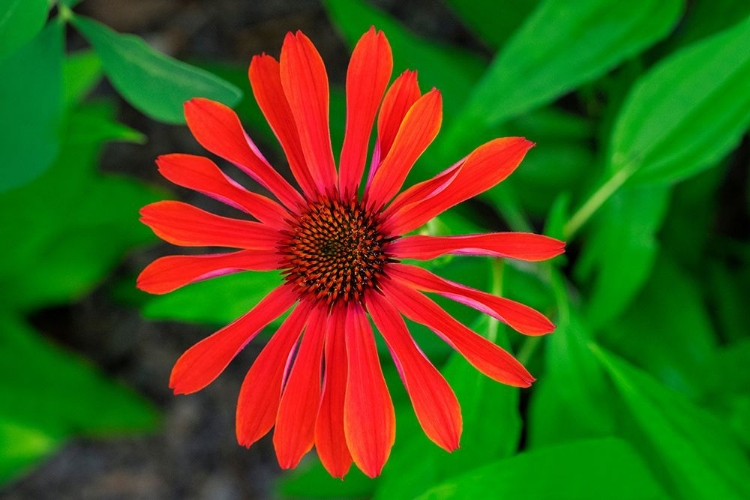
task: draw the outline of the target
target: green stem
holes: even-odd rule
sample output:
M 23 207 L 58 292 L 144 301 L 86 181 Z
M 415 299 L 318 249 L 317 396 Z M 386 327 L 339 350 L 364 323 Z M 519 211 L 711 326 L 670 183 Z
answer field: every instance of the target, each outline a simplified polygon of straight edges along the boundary
M 634 172 L 634 169 L 626 166 L 618 171 L 608 180 L 597 189 L 569 220 L 564 227 L 564 236 L 566 241 L 570 241 L 577 232 L 590 218 L 627 180 Z
M 491 277 L 492 281 L 491 286 L 491 293 L 496 296 L 501 296 L 502 292 L 502 285 L 504 265 L 504 261 L 500 259 L 491 259 Z M 487 331 L 487 337 L 491 342 L 496 343 L 498 334 L 499 321 L 492 317 L 488 317 L 489 321 Z
M 68 22 L 73 19 L 74 15 L 72 10 L 68 6 L 61 2 L 58 3 L 59 15 L 60 19 L 67 23 Z

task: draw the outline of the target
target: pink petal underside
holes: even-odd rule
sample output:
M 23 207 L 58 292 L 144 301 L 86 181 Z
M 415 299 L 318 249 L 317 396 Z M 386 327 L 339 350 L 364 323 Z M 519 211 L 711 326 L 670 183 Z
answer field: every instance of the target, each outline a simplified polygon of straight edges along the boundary
M 384 215 L 383 231 L 389 235 L 398 235 L 405 234 L 421 226 L 444 211 L 495 186 L 515 170 L 533 144 L 523 138 L 501 138 L 488 142 L 472 152 L 458 168 L 452 181 L 437 193 L 421 199 L 417 199 L 408 205 L 402 206 L 396 211 L 389 210 Z
M 312 43 L 301 31 L 294 34 L 288 33 L 283 43 L 280 60 L 280 75 L 282 85 L 296 123 L 302 149 L 308 166 L 320 194 L 332 193 L 336 186 L 336 170 L 331 145 L 328 114 L 329 106 L 329 89 L 325 66 L 321 57 Z
M 387 91 L 380 109 L 377 126 L 378 137 L 368 178 L 368 186 L 383 160 L 389 153 L 405 115 L 415 102 L 420 98 L 421 94 L 417 79 L 417 72 L 405 70 L 393 83 Z
M 396 258 L 403 259 L 429 260 L 447 254 L 488 256 L 510 258 L 528 261 L 541 261 L 549 259 L 564 252 L 565 243 L 547 236 L 528 233 L 512 232 L 496 233 L 442 237 L 425 236 L 421 235 L 406 237 L 395 241 L 390 245 L 389 250 Z
M 157 236 L 170 243 L 181 246 L 211 246 L 274 251 L 280 236 L 278 230 L 260 223 L 223 217 L 212 214 L 185 203 L 174 201 L 160 201 L 141 208 L 141 222 L 150 227 Z
M 272 57 L 264 54 L 253 57 L 249 69 L 249 79 L 258 105 L 283 148 L 293 174 L 307 198 L 313 197 L 317 189 L 311 172 L 306 163 L 295 121 L 281 83 L 279 63 Z
M 420 267 L 395 263 L 389 265 L 388 272 L 390 276 L 418 290 L 439 294 L 485 313 L 510 326 L 519 332 L 527 335 L 536 336 L 551 333 L 555 327 L 544 315 L 529 307 L 506 298 L 500 297 L 453 282 L 444 279 Z
M 395 414 L 391 398 L 383 376 L 372 331 L 365 312 L 359 304 L 350 304 L 346 320 L 346 345 L 348 364 L 348 375 L 344 407 L 344 430 L 350 452 L 355 463 L 369 478 L 379 475 L 388 458 L 395 439 Z
M 511 386 L 524 387 L 530 386 L 534 379 L 522 365 L 509 353 L 485 338 L 472 331 L 457 321 L 434 302 L 419 292 L 396 280 L 382 280 L 381 285 L 383 292 L 390 302 L 398 307 L 399 311 L 408 318 L 431 329 L 456 350 L 471 364 L 481 372 L 494 380 Z
M 236 431 L 239 444 L 248 447 L 267 434 L 274 425 L 281 396 L 283 378 L 287 361 L 306 323 L 311 310 L 310 304 L 304 300 L 296 307 L 278 330 L 271 338 L 249 370 L 243 382 L 239 395 L 236 419 Z
M 398 193 L 413 165 L 436 137 L 442 121 L 442 99 L 439 91 L 433 89 L 415 102 L 405 116 L 393 143 L 392 147 L 374 175 L 366 193 L 368 205 L 377 208 L 382 207 Z
M 248 191 L 223 173 L 216 164 L 207 158 L 185 154 L 171 154 L 160 156 L 156 161 L 160 172 L 165 178 L 178 185 L 194 190 L 247 213 L 265 224 L 283 230 L 287 225 L 283 219 L 289 214 L 281 205 L 261 195 Z
M 319 458 L 326 469 L 332 477 L 343 478 L 351 467 L 352 459 L 347 446 L 344 430 L 344 404 L 347 375 L 347 363 L 345 335 L 346 308 L 342 306 L 335 306 L 329 318 L 326 334 L 325 357 L 325 372 L 322 398 L 316 421 L 315 438 L 315 444 Z
M 267 271 L 279 268 L 280 258 L 275 252 L 252 250 L 245 250 L 233 253 L 190 256 L 169 256 L 160 258 L 154 261 L 143 270 L 137 280 L 137 287 L 146 292 L 154 294 L 165 294 L 188 284 L 211 278 L 243 271 Z
M 250 311 L 232 323 L 194 345 L 179 358 L 174 367 L 170 379 L 170 386 L 176 394 L 187 394 L 195 392 L 210 384 L 226 367 L 231 361 L 263 328 L 290 308 L 298 298 L 291 286 L 283 285 L 274 290 Z
M 255 146 L 246 134 L 238 117 L 234 111 L 220 103 L 201 98 L 195 98 L 185 103 L 185 115 L 188 126 L 198 142 L 206 149 L 234 164 L 266 188 L 290 210 L 294 212 L 304 201 L 298 192 L 259 154 Z
M 371 28 L 358 42 L 352 54 L 347 73 L 346 86 L 347 112 L 345 136 L 339 164 L 340 168 L 339 189 L 345 199 L 357 194 L 358 187 L 365 167 L 370 136 L 376 113 L 391 75 L 393 64 L 390 46 L 384 34 Z
M 277 415 L 273 441 L 279 465 L 285 469 L 294 468 L 314 444 L 315 424 L 321 393 L 321 367 L 327 320 L 327 308 L 317 307 L 310 314 L 309 321 L 301 343 L 300 348 L 283 391 Z
M 460 406 L 453 391 L 445 379 L 420 350 L 414 342 L 402 318 L 394 306 L 378 293 L 373 293 L 368 296 L 368 309 L 377 327 L 388 345 L 411 400 L 418 419 L 426 435 L 439 446 L 449 451 L 457 450 L 462 430 L 462 420 Z

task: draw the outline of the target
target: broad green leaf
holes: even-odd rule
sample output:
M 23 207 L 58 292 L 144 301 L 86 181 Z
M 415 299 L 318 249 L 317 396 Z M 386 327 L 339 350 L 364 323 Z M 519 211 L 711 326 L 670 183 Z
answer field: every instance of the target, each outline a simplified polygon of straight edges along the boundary
M 279 495 L 284 498 L 370 498 L 377 482 L 367 477 L 354 466 L 343 480 L 331 477 L 318 460 L 304 463 L 289 473 L 280 476 L 276 484 L 276 490 Z
M 475 34 L 490 46 L 496 49 L 500 48 L 535 8 L 539 4 L 539 0 L 474 0 L 468 2 L 464 0 L 447 0 L 448 5 L 458 14 L 461 19 L 471 30 Z
M 80 51 L 66 57 L 63 68 L 64 102 L 67 106 L 77 103 L 83 100 L 86 96 L 101 79 L 103 75 L 101 66 L 101 62 L 95 52 L 91 51 Z
M 0 149 L 3 153 L 2 164 L 0 168 L 0 193 L 24 185 L 42 174 L 54 161 L 59 149 L 59 131 L 62 108 L 63 24 L 54 21 L 21 49 L 0 63 L 0 108 L 2 115 L 0 126 Z
M 277 272 L 244 272 L 211 279 L 190 285 L 165 295 L 155 297 L 146 303 L 142 310 L 146 317 L 153 319 L 176 320 L 193 323 L 210 324 L 226 324 L 233 321 L 251 309 L 274 289 L 283 283 L 281 275 Z
M 481 74 L 485 65 L 481 59 L 470 53 L 434 40 L 425 40 L 416 36 L 390 16 L 372 7 L 362 0 L 325 0 L 324 4 L 332 21 L 342 33 L 350 47 L 354 46 L 361 36 L 373 25 L 386 34 L 392 48 L 394 61 L 394 76 L 406 69 L 418 70 L 420 86 L 423 90 L 435 86 L 442 92 L 444 111 L 447 116 L 455 114 L 465 100 L 466 92 Z
M 645 283 L 651 273 L 658 251 L 657 232 L 663 223 L 668 205 L 668 190 L 660 187 L 624 188 L 612 197 L 602 208 L 596 219 L 596 225 L 577 265 L 576 276 L 581 280 L 591 282 L 591 290 L 586 310 L 587 322 L 595 329 L 616 317 L 623 312 Z
M 660 49 L 660 53 L 669 53 L 675 49 L 683 47 L 731 27 L 746 18 L 750 13 L 750 3 L 745 0 L 713 0 L 709 2 L 701 1 L 691 2 L 680 24 L 680 28 L 668 39 Z
M 611 438 L 601 440 L 579 441 L 529 452 L 482 467 L 433 487 L 418 498 L 418 500 L 500 498 L 515 498 L 547 500 L 553 498 L 583 500 L 587 499 L 630 500 L 636 498 L 643 500 L 662 499 L 667 497 L 639 456 L 624 441 Z
M 702 394 L 707 373 L 712 373 L 707 365 L 716 348 L 716 339 L 711 317 L 705 307 L 698 284 L 669 257 L 662 253 L 656 262 L 652 276 L 626 312 L 615 321 L 608 322 L 601 337 L 601 341 L 669 387 L 694 398 Z
M 723 262 L 713 261 L 708 264 L 708 282 L 705 287 L 707 300 L 716 319 L 718 328 L 726 340 L 737 341 L 748 335 L 747 325 L 750 325 L 750 310 L 747 306 L 745 299 L 748 295 L 748 282 L 747 277 L 732 270 Z
M 17 50 L 35 37 L 42 29 L 46 21 L 49 8 L 47 0 L 0 0 L 0 60 Z
M 122 35 L 95 21 L 82 17 L 74 17 L 72 22 L 92 45 L 100 58 L 105 72 L 114 86 L 132 105 L 151 118 L 169 123 L 184 123 L 183 108 L 184 102 L 195 97 L 204 97 L 232 106 L 240 100 L 242 92 L 234 86 L 207 72 L 171 58 L 152 49 L 139 37 L 132 35 Z
M 3 335 L 0 339 L 0 418 L 22 423 L 30 428 L 52 436 L 81 435 L 95 436 L 123 432 L 152 430 L 158 422 L 158 414 L 151 405 L 132 391 L 103 377 L 97 370 L 82 360 L 47 341 L 20 319 L 4 313 L 0 318 Z
M 575 310 L 561 315 L 555 332 L 549 335 L 546 340 L 545 365 L 546 369 L 534 387 L 531 399 L 528 421 L 528 443 L 532 450 L 573 440 L 611 436 L 616 428 L 616 410 L 610 388 L 603 371 L 587 346 L 593 336 Z
M 678 0 L 642 0 L 615 3 L 605 0 L 545 0 L 529 17 L 524 24 L 510 39 L 473 90 L 461 115 L 450 130 L 450 145 L 454 150 L 456 143 L 470 142 L 476 130 L 495 125 L 523 112 L 550 102 L 561 95 L 598 76 L 662 38 L 668 33 L 680 15 L 683 3 Z
M 747 49 L 750 38 L 750 16 L 736 26 L 684 49 L 661 62 L 638 81 L 621 110 L 611 139 L 610 171 L 632 173 L 632 183 L 670 183 L 690 176 L 715 164 L 738 142 L 750 123 L 750 53 Z
M 34 464 L 57 450 L 62 443 L 62 439 L 55 435 L 51 435 L 41 430 L 22 422 L 15 422 L 4 418 L 0 410 L 0 442 L 2 446 L 0 450 L 0 486 L 14 477 L 18 476 Z
M 4 307 L 26 311 L 45 306 L 74 300 L 91 290 L 120 260 L 128 248 L 154 240 L 152 233 L 137 221 L 137 212 L 140 207 L 161 197 L 156 191 L 145 187 L 133 180 L 109 174 L 103 175 L 95 172 L 99 153 L 105 142 L 113 139 L 126 140 L 140 137 L 132 131 L 112 121 L 113 107 L 101 103 L 82 107 L 68 115 L 61 151 L 55 165 L 33 183 L 0 196 L 0 222 L 6 237 L 16 242 L 4 249 L 4 257 L 0 263 L 0 286 L 15 291 L 4 300 Z M 32 204 L 28 200 L 44 200 Z
M 639 442 L 644 451 L 644 457 L 654 469 L 655 474 L 667 481 L 672 494 L 683 499 L 741 499 L 750 497 L 750 463 L 724 422 L 694 405 L 683 396 L 662 386 L 649 375 L 616 356 L 593 345 L 592 350 L 600 360 L 602 367 L 607 370 L 627 408 L 636 427 L 634 431 L 640 438 Z

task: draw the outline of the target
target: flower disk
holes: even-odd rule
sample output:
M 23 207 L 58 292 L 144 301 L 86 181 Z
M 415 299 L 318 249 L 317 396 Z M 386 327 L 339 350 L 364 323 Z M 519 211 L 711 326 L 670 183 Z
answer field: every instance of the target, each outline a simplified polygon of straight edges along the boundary
M 310 205 L 291 224 L 291 230 L 283 233 L 287 238 L 283 240 L 279 250 L 282 255 L 285 279 L 297 287 L 300 292 L 319 300 L 324 300 L 329 304 L 337 302 L 361 301 L 366 290 L 377 286 L 386 262 L 391 261 L 385 250 L 389 240 L 383 237 L 379 229 L 380 223 L 378 215 L 367 210 L 361 203 L 354 199 L 345 203 L 335 198 L 320 200 Z

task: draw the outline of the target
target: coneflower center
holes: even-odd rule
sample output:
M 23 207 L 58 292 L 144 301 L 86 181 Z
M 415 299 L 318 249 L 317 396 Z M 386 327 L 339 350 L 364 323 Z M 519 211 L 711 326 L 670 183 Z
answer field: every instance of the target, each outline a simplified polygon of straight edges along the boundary
M 389 260 L 385 251 L 388 241 L 380 232 L 378 215 L 368 212 L 357 200 L 345 202 L 335 199 L 326 199 L 312 204 L 291 224 L 291 230 L 287 232 L 288 238 L 281 244 L 280 251 L 284 258 L 284 274 L 287 281 L 296 285 L 301 292 L 330 303 L 341 301 L 360 301 L 366 290 L 377 286 L 385 265 Z

